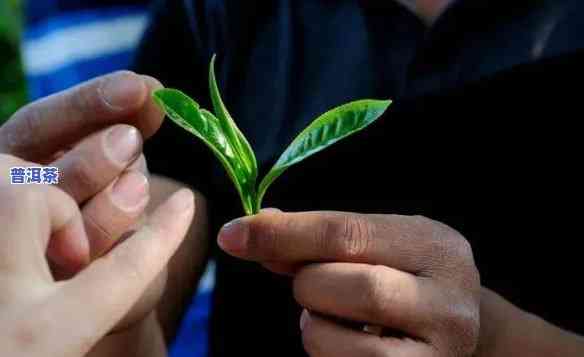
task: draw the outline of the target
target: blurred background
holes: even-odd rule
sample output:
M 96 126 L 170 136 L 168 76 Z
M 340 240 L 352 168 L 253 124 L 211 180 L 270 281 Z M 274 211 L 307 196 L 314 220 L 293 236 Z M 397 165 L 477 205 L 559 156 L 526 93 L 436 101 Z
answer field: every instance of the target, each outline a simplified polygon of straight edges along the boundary
M 21 33 L 21 25 L 22 13 L 21 0 L 0 0 L 0 123 L 2 123 L 26 101 L 26 89 L 25 80 L 23 74 L 19 49 L 19 44 Z

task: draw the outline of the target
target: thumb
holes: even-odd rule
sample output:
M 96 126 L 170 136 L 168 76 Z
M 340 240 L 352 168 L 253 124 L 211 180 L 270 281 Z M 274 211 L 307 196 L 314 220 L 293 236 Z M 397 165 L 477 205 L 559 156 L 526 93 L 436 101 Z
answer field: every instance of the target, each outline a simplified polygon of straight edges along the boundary
M 63 356 L 78 356 L 84 354 L 116 325 L 130 309 L 165 266 L 180 244 L 186 233 L 194 213 L 194 196 L 190 190 L 183 189 L 173 195 L 153 213 L 146 224 L 139 230 L 104 256 L 96 260 L 83 271 L 71 280 L 61 283 L 62 287 L 54 297 L 54 301 L 45 306 L 55 306 L 49 313 L 53 319 L 57 319 L 59 323 L 49 332 L 48 340 L 54 348 L 48 355 Z
M 128 71 L 120 71 L 91 80 L 64 91 L 39 100 L 27 105 L 14 114 L 10 120 L 0 127 L 0 152 L 12 154 L 30 161 L 38 161 L 70 146 L 91 133 L 116 123 L 128 123 L 140 129 L 144 128 L 143 136 L 148 137 L 160 126 L 163 116 L 153 105 L 149 97 L 150 90 L 157 88 L 153 79 L 144 77 Z

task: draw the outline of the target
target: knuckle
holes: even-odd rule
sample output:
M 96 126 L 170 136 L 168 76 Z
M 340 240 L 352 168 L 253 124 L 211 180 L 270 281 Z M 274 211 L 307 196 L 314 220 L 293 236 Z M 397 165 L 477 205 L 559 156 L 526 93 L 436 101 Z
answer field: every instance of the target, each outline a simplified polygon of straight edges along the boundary
M 277 260 L 278 258 L 279 247 L 282 243 L 280 236 L 280 232 L 285 232 L 292 223 L 290 220 L 280 215 L 272 217 L 270 221 L 261 221 L 257 222 L 252 220 L 250 225 L 249 246 L 249 251 L 258 252 L 264 259 L 271 260 Z
M 462 285 L 466 287 L 472 288 L 480 284 L 480 276 L 474 260 L 473 251 L 469 242 L 460 236 L 457 236 L 445 249 L 444 266 L 445 270 L 451 271 L 451 278 L 459 278 Z M 452 272 L 457 272 L 458 274 L 452 274 Z
M 25 124 L 25 129 L 28 135 L 32 137 L 39 137 L 41 124 L 43 116 L 42 110 L 39 106 L 35 105 L 28 105 L 22 109 L 22 113 L 19 113 L 19 117 L 21 117 Z
M 42 130 L 42 122 L 44 115 L 42 107 L 37 104 L 29 104 L 22 108 L 16 113 L 14 115 L 12 120 L 8 122 L 8 124 L 2 127 L 0 138 L 0 147 L 3 151 L 19 155 L 23 154 L 25 144 L 23 144 L 29 140 L 23 140 L 23 138 L 42 138 L 41 132 Z
M 320 239 L 322 245 L 332 250 L 333 255 L 345 260 L 350 261 L 359 260 L 365 256 L 369 250 L 373 239 L 372 225 L 362 216 L 356 215 L 342 215 L 339 221 L 329 221 L 325 225 Z
M 383 316 L 386 314 L 388 306 L 392 304 L 392 302 L 399 300 L 399 289 L 393 288 L 392 290 L 386 283 L 385 276 L 386 272 L 384 266 L 373 266 L 365 272 L 362 281 L 364 282 L 363 295 L 364 300 L 361 305 L 363 306 L 365 314 L 368 316 Z
M 450 264 L 455 264 L 460 267 L 467 267 L 473 265 L 474 261 L 472 249 L 470 243 L 459 235 L 451 235 L 446 239 L 444 239 L 444 244 L 442 249 L 443 253 L 443 257 L 446 262 L 450 262 Z
M 469 242 L 456 230 L 442 223 L 423 216 L 415 216 L 414 219 L 423 226 L 423 230 L 429 238 L 428 250 L 431 252 L 435 259 L 439 264 L 460 266 L 462 263 L 465 267 L 469 263 L 474 264 L 472 248 Z
M 451 312 L 444 322 L 445 331 L 448 331 L 448 335 L 451 340 L 449 351 L 452 351 L 452 355 L 457 356 L 470 356 L 476 351 L 478 344 L 480 320 L 478 308 L 473 304 L 459 304 L 455 306 L 457 307 L 451 308 Z
M 452 256 L 460 260 L 461 263 L 465 263 L 467 264 L 474 265 L 474 261 L 473 250 L 470 242 L 465 239 L 459 234 L 452 234 L 451 239 L 451 248 L 450 248 Z
M 71 115 L 85 117 L 89 115 L 95 115 L 96 110 L 100 114 L 104 110 L 100 100 L 98 99 L 101 95 L 94 85 L 92 83 L 88 84 L 83 84 L 75 88 L 68 92 L 68 96 L 66 99 L 66 103 L 68 103 L 68 109 Z

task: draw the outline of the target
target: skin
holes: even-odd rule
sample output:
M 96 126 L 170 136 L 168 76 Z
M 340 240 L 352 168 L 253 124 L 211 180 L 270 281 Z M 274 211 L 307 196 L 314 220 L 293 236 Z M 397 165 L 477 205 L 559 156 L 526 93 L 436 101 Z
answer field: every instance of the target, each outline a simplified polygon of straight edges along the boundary
M 87 239 L 80 239 L 80 226 L 54 231 L 48 242 L 46 253 L 52 278 L 57 281 L 65 281 L 75 276 L 91 262 L 97 261 L 115 247 L 126 233 L 140 229 L 149 215 L 175 191 L 185 186 L 168 179 L 149 174 L 142 151 L 142 141 L 155 133 L 164 117 L 150 99 L 150 93 L 162 85 L 155 79 L 125 71 L 101 77 L 26 106 L 16 113 L 0 130 L 0 178 L 0 185 L 7 185 L 9 168 L 15 166 L 49 165 L 60 167 L 60 183 L 55 189 L 69 197 L 80 208 L 81 226 Z M 141 297 L 107 335 L 92 347 L 92 355 L 117 355 L 110 353 L 115 346 L 119 351 L 118 355 L 131 356 L 129 348 L 122 349 L 121 336 L 136 338 L 158 346 L 153 352 L 165 353 L 164 340 L 172 338 L 204 266 L 207 251 L 205 202 L 199 194 L 194 194 L 198 209 L 195 215 L 197 224 L 190 226 L 187 237 L 166 266 L 142 293 Z M 136 355 L 147 356 L 143 351 L 136 351 Z
M 372 215 L 342 212 L 313 212 L 285 213 L 275 209 L 268 209 L 255 216 L 241 218 L 224 226 L 217 240 L 222 249 L 233 256 L 259 263 L 274 273 L 292 275 L 294 298 L 304 309 L 300 321 L 304 346 L 312 357 L 385 356 L 430 357 L 455 356 L 494 357 L 523 355 L 536 356 L 581 356 L 584 352 L 584 339 L 561 330 L 513 306 L 497 295 L 481 286 L 470 245 L 457 231 L 439 222 L 420 216 Z
M 1 184 L 0 189 L 0 221 L 3 231 L 0 241 L 0 281 L 2 285 L 3 295 L 0 301 L 0 354 L 7 356 L 57 356 L 72 357 L 83 356 L 108 333 L 137 302 L 151 283 L 156 279 L 180 244 L 191 222 L 195 208 L 193 192 L 183 189 L 173 195 L 151 215 L 143 226 L 122 243 L 106 254 L 95 260 L 86 268 L 71 279 L 59 281 L 52 274 L 45 254 L 53 239 L 63 239 L 55 233 L 66 231 L 74 234 L 76 240 L 86 242 L 80 252 L 85 255 L 89 254 L 89 238 L 84 229 L 82 215 L 74 199 L 54 186 L 18 187 Z

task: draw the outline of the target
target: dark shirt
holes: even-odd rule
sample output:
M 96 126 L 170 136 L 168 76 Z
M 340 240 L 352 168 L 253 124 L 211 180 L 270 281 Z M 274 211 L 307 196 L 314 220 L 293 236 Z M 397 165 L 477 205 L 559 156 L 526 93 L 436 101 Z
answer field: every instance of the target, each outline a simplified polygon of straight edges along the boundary
M 293 137 L 317 115 L 334 106 L 360 98 L 392 98 L 396 104 L 375 125 L 290 169 L 270 188 L 264 204 L 287 210 L 329 209 L 360 212 L 422 214 L 457 228 L 472 243 L 483 284 L 525 309 L 573 331 L 584 333 L 584 314 L 578 249 L 579 233 L 579 128 L 584 38 L 584 5 L 581 1 L 495 0 L 456 1 L 429 30 L 414 15 L 390 1 L 281 0 L 277 1 L 160 1 L 138 59 L 137 70 L 159 77 L 165 85 L 184 90 L 209 109 L 207 85 L 208 60 L 217 52 L 219 82 L 227 106 L 255 149 L 262 172 L 266 172 Z M 298 321 L 300 308 L 293 301 L 290 280 L 262 270 L 259 266 L 230 258 L 216 249 L 217 275 L 212 328 L 212 351 L 214 356 L 303 356 Z M 209 198 L 214 233 L 225 221 L 242 214 L 241 204 L 225 173 L 206 148 L 188 133 L 168 122 L 146 147 L 151 170 L 192 184 Z

